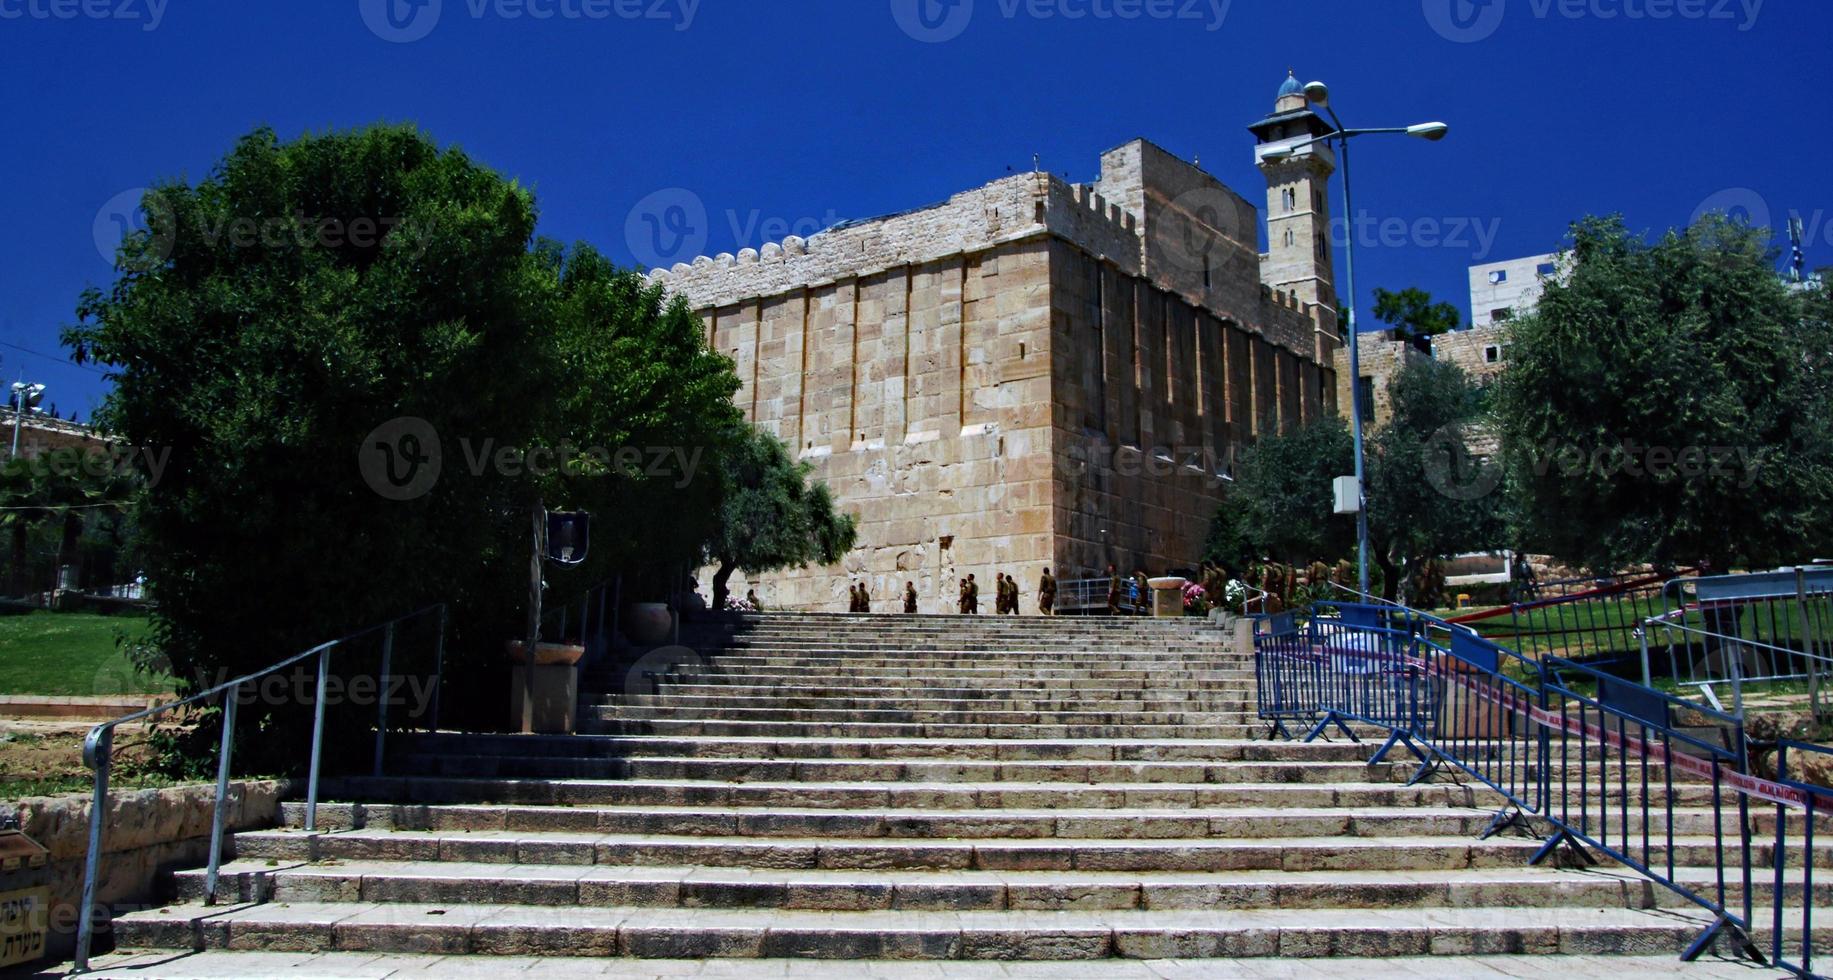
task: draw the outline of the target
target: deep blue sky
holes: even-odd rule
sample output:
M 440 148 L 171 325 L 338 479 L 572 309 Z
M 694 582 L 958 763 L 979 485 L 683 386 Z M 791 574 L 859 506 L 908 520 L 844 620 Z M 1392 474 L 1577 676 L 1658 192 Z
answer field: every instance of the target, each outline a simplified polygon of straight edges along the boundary
M 1075 181 L 1093 179 L 1100 151 L 1140 135 L 1202 164 L 1252 200 L 1265 201 L 1245 126 L 1268 111 L 1288 66 L 1328 81 L 1348 124 L 1373 127 L 1442 118 L 1454 127 L 1447 142 L 1366 141 L 1357 158 L 1357 202 L 1370 216 L 1426 223 L 1387 241 L 1361 239 L 1361 287 L 1418 285 L 1467 307 L 1466 266 L 1556 248 L 1574 217 L 1621 211 L 1637 229 L 1684 225 L 1705 200 L 1756 202 L 1779 228 L 1794 211 L 1810 226 L 1810 265 L 1833 265 L 1833 205 L 1825 99 L 1833 5 L 1820 0 L 1459 0 L 960 0 L 928 34 L 912 0 L 440 0 L 416 10 L 401 0 L 393 28 L 379 0 L 0 0 L 0 133 L 5 136 L 0 341 L 57 356 L 54 360 L 0 346 L 0 373 L 48 382 L 60 412 L 88 414 L 107 382 L 64 362 L 57 337 L 83 287 L 112 279 L 95 240 L 111 200 L 158 177 L 201 178 L 240 134 L 265 123 L 282 134 L 408 120 L 537 190 L 544 235 L 589 240 L 625 262 L 647 257 L 640 202 L 705 204 L 708 253 L 755 246 L 780 234 L 929 203 L 1041 160 Z

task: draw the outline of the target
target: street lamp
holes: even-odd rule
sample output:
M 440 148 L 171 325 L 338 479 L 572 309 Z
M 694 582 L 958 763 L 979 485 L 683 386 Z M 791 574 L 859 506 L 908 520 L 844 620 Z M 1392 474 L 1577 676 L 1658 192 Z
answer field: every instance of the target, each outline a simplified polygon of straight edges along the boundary
M 1442 122 L 1427 122 L 1404 127 L 1348 129 L 1330 106 L 1328 87 L 1320 81 L 1313 81 L 1303 87 L 1306 99 L 1327 113 L 1335 131 L 1290 144 L 1263 150 L 1262 158 L 1268 160 L 1287 160 L 1299 151 L 1315 144 L 1336 141 L 1339 145 L 1345 197 L 1345 218 L 1349 228 L 1346 257 L 1347 317 L 1351 379 L 1351 409 L 1358 505 L 1357 516 L 1358 564 L 1360 591 L 1364 597 L 1369 595 L 1369 558 L 1363 422 L 1360 400 L 1359 344 L 1355 313 L 1357 295 L 1355 290 L 1354 263 L 1355 248 L 1353 196 L 1350 172 L 1349 142 L 1352 137 L 1371 135 L 1403 135 L 1436 142 L 1448 135 L 1449 126 Z
M 45 385 L 36 383 L 28 384 L 22 380 L 11 385 L 15 415 L 15 424 L 9 459 L 16 459 L 19 454 L 21 423 L 26 412 L 36 408 L 40 403 L 46 389 Z

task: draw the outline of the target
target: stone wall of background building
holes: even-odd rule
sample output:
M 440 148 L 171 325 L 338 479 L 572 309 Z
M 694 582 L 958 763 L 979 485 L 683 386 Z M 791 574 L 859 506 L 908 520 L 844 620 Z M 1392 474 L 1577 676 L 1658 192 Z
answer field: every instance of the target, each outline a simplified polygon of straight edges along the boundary
M 842 610 L 850 582 L 866 581 L 877 611 L 900 610 L 903 582 L 916 582 L 923 612 L 953 612 L 958 578 L 973 572 L 990 607 L 994 572 L 1020 572 L 1028 607 L 1042 566 L 1072 578 L 1112 562 L 1157 571 L 1195 564 L 1234 456 L 1253 439 L 1336 406 L 1329 336 L 1307 305 L 1258 285 L 1258 255 L 1231 226 L 1254 227 L 1254 209 L 1206 174 L 1141 140 L 1106 154 L 1099 183 L 1075 186 L 1045 174 L 1022 174 L 953 196 L 943 204 L 651 273 L 701 313 L 712 347 L 733 359 L 743 386 L 736 398 L 749 419 L 789 443 L 860 523 L 859 544 L 840 565 L 733 580 L 735 593 L 753 586 L 771 607 Z

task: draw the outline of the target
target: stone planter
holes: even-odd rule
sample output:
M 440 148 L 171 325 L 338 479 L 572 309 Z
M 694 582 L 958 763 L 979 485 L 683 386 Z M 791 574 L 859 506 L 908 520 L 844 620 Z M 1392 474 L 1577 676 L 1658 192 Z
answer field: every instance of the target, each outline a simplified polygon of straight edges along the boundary
M 1148 584 L 1153 592 L 1153 616 L 1163 618 L 1181 617 L 1184 615 L 1183 590 L 1187 583 L 1186 578 L 1173 576 L 1148 579 Z
M 666 603 L 633 603 L 622 620 L 622 630 L 632 643 L 639 646 L 655 646 L 668 639 L 673 629 L 673 614 Z
M 571 666 L 579 663 L 586 653 L 585 646 L 543 642 L 536 645 L 534 662 L 536 666 Z M 529 663 L 525 641 L 514 640 L 507 644 L 508 653 L 512 662 L 521 665 Z
M 576 645 L 541 643 L 535 645 L 532 666 L 523 641 L 510 641 L 508 650 L 512 663 L 511 708 L 512 728 L 523 733 L 571 734 L 576 731 L 576 708 L 578 697 L 578 663 L 585 655 L 585 647 Z

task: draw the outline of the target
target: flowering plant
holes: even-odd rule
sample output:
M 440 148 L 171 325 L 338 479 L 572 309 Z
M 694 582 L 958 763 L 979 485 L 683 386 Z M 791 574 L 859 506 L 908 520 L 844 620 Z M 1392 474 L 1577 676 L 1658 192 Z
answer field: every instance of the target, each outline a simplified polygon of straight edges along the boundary
M 1208 612 L 1209 604 L 1206 591 L 1199 583 L 1191 582 L 1186 584 L 1183 591 L 1183 602 L 1187 613 L 1202 614 Z

